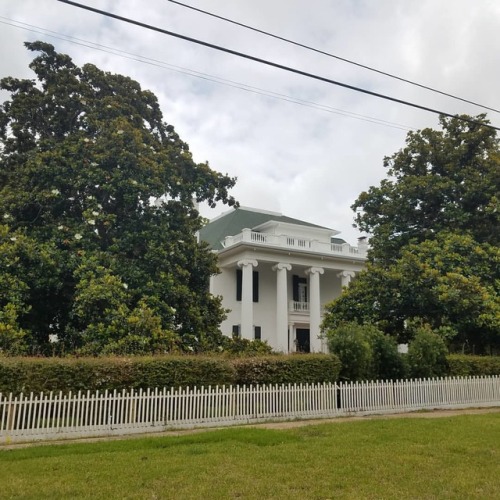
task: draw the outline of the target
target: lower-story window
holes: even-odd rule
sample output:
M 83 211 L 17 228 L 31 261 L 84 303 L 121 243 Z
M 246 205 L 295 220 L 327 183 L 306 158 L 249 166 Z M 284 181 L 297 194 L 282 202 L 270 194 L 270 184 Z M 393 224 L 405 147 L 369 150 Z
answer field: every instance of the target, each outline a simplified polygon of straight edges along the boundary
M 232 334 L 233 338 L 239 338 L 241 334 L 240 331 L 240 325 L 233 325 L 232 328 Z
M 254 339 L 257 340 L 261 340 L 261 326 L 255 326 L 254 329 Z

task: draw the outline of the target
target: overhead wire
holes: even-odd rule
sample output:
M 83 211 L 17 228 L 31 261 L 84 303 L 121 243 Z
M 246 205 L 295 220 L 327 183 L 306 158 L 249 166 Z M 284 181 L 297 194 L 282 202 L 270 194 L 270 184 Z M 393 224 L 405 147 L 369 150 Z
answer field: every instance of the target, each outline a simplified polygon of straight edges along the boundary
M 269 32 L 228 18 L 175 0 L 167 0 L 172 3 L 212 17 L 273 38 L 291 44 L 341 61 L 385 76 L 441 95 L 485 109 L 493 112 L 500 113 L 500 110 L 448 93 L 423 84 L 374 68 L 354 61 L 311 46 L 280 36 Z
M 92 12 L 133 25 L 170 36 L 216 50 L 272 67 L 344 88 L 376 97 L 439 115 L 452 118 L 457 118 L 464 122 L 493 129 L 498 131 L 500 128 L 487 123 L 449 113 L 408 101 L 375 92 L 328 78 L 254 56 L 187 36 L 132 19 L 99 9 L 78 3 L 71 0 L 57 0 L 59 2 Z
M 0 23 L 68 42 L 85 47 L 116 55 L 131 60 L 165 69 L 223 85 L 259 95 L 292 103 L 326 112 L 376 124 L 407 131 L 413 129 L 413 127 L 403 125 L 373 117 L 336 108 L 323 104 L 298 98 L 268 90 L 190 69 L 170 64 L 163 61 L 132 53 L 94 42 L 75 37 L 27 23 L 0 16 Z

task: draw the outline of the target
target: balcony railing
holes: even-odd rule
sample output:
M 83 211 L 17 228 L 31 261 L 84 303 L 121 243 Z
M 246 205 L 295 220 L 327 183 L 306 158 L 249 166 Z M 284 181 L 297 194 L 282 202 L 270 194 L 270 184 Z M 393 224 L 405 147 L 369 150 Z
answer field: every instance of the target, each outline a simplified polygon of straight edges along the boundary
M 366 244 L 355 248 L 347 243 L 342 244 L 330 243 L 287 235 L 276 235 L 251 231 L 250 229 L 243 229 L 242 232 L 234 236 L 227 236 L 223 243 L 224 248 L 228 248 L 238 243 L 243 242 L 258 245 L 276 247 L 286 249 L 294 249 L 300 251 L 307 251 L 313 253 L 318 253 L 349 256 L 362 258 L 366 256 L 367 248 Z
M 294 301 L 292 300 L 293 301 L 289 301 L 289 312 L 300 313 L 305 313 L 309 314 L 310 309 L 309 308 L 309 302 Z

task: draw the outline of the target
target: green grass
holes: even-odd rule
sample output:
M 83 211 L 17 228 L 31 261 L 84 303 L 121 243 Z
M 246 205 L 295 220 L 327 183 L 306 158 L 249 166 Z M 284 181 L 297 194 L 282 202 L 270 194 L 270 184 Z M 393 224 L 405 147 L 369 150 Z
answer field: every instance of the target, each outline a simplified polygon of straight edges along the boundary
M 283 430 L 240 428 L 211 431 L 175 437 L 156 437 L 105 442 L 41 446 L 12 450 L 0 450 L 0 497 L 22 499 L 92 498 L 97 499 L 133 498 L 144 499 L 327 499 L 331 498 L 374 499 L 500 498 L 500 413 L 430 419 L 413 418 L 338 422 Z

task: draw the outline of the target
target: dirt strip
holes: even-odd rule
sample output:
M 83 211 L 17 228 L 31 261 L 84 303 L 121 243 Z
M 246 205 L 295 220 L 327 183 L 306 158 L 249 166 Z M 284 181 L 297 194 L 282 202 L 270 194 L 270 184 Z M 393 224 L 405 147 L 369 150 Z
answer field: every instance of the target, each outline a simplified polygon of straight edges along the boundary
M 259 423 L 257 424 L 243 424 L 238 426 L 208 427 L 150 433 L 108 436 L 74 439 L 52 440 L 23 443 L 0 444 L 0 452 L 15 449 L 37 446 L 62 445 L 80 443 L 88 443 L 129 439 L 162 437 L 169 436 L 179 436 L 237 427 L 252 428 L 278 429 L 288 429 L 306 426 L 326 424 L 329 423 L 340 423 L 365 420 L 384 419 L 417 418 L 438 418 L 451 417 L 463 415 L 477 415 L 491 413 L 500 413 L 500 407 L 490 407 L 488 408 L 480 408 L 462 409 L 419 411 L 403 413 L 351 416 L 320 419 L 294 420 Z

